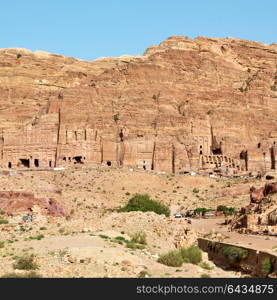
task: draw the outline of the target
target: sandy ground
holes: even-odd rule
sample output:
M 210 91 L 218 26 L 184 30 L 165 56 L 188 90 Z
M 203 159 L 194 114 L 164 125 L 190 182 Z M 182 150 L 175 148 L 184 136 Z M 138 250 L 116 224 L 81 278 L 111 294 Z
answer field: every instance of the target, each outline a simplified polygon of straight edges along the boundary
M 73 168 L 62 171 L 23 172 L 14 176 L 0 175 L 1 191 L 25 191 L 34 193 L 38 197 L 52 197 L 64 205 L 68 214 L 68 218 L 51 218 L 38 215 L 32 222 L 20 225 L 20 218 L 8 218 L 9 224 L 0 224 L 0 241 L 4 244 L 0 251 L 0 276 L 13 272 L 20 273 L 24 271 L 14 270 L 13 265 L 17 258 L 25 254 L 35 254 L 39 267 L 38 273 L 44 277 L 138 277 L 142 274 L 151 277 L 200 277 L 204 274 L 214 277 L 241 277 L 240 273 L 220 269 L 207 259 L 207 254 L 202 255 L 210 267 L 210 270 L 197 265 L 185 264 L 179 268 L 167 267 L 157 262 L 157 256 L 175 248 L 175 237 L 181 237 L 186 245 L 196 242 L 197 237 L 213 231 L 217 231 L 229 236 L 228 240 L 249 245 L 271 249 L 277 244 L 275 240 L 271 238 L 246 236 L 228 232 L 226 228 L 220 225 L 219 220 L 192 220 L 192 227 L 183 220 L 161 217 L 155 214 L 139 213 L 118 213 L 113 211 L 125 205 L 135 193 L 148 194 L 154 199 L 168 205 L 173 213 L 199 207 L 216 208 L 219 204 L 239 208 L 249 203 L 249 186 L 260 186 L 265 183 L 254 179 L 236 179 L 212 178 L 201 176 L 162 174 L 151 172 L 137 171 L 131 172 L 127 169 L 99 168 Z M 131 249 L 122 244 L 115 242 L 115 237 L 119 237 L 130 240 L 137 231 L 145 231 L 147 239 L 147 244 L 144 249 Z M 60 188 L 63 192 L 59 194 L 52 191 L 56 187 Z M 38 235 L 43 235 L 39 241 Z

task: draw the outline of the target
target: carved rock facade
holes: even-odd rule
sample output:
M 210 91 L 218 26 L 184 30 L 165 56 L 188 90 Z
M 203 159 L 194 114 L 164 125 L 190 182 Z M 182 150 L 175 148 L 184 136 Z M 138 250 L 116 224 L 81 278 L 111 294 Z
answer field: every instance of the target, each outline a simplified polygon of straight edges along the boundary
M 33 52 L 23 49 L 0 49 L 0 165 L 4 168 L 49 168 L 81 164 L 137 167 L 142 169 L 173 172 L 206 169 L 223 166 L 239 171 L 251 171 L 276 169 L 277 133 L 277 69 L 277 44 L 270 45 L 231 38 L 215 39 L 200 37 L 193 40 L 183 37 L 171 37 L 158 46 L 149 47 L 143 56 L 125 56 L 118 58 L 104 58 L 89 62 L 42 52 Z

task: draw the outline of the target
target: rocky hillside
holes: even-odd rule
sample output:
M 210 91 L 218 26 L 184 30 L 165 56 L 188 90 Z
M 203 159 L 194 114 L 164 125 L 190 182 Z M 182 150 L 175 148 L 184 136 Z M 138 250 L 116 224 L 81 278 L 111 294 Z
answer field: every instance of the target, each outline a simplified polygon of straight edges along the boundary
M 0 49 L 0 124 L 2 130 L 0 144 L 2 166 L 11 168 L 20 166 L 31 167 L 49 167 L 83 163 L 125 165 L 142 168 L 174 172 L 181 170 L 204 168 L 221 165 L 240 170 L 249 170 L 274 169 L 277 143 L 277 44 L 270 45 L 232 38 L 221 39 L 200 37 L 194 39 L 172 36 L 157 46 L 149 47 L 142 56 L 125 56 L 118 58 L 102 58 L 92 61 L 84 61 L 40 51 L 34 52 L 24 49 Z

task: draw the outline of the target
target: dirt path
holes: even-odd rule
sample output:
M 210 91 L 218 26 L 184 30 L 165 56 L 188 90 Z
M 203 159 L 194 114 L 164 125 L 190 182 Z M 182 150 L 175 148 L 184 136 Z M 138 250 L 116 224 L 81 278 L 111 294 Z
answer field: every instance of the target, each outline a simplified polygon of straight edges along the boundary
M 222 225 L 224 221 L 224 218 L 218 218 L 216 219 L 191 219 L 192 227 L 200 231 L 205 233 L 218 232 L 228 237 L 224 242 L 232 243 L 244 246 L 258 250 L 263 250 L 270 251 L 276 254 L 276 252 L 272 249 L 277 246 L 277 237 L 272 237 L 257 235 L 250 235 L 240 234 L 236 232 L 232 232 L 228 231 L 228 226 Z

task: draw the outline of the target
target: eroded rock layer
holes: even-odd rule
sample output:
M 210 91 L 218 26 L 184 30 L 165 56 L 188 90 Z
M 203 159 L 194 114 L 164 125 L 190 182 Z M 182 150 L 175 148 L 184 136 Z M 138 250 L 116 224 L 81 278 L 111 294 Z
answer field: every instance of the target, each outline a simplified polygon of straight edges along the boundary
M 250 204 L 242 209 L 232 220 L 230 224 L 230 230 L 236 230 L 241 233 L 260 234 L 267 234 L 276 236 L 277 232 L 277 204 L 276 200 L 277 186 L 277 182 L 267 184 L 263 187 L 256 189 L 255 187 L 251 187 L 250 192 Z
M 238 170 L 254 170 L 276 169 L 277 127 L 277 44 L 269 45 L 232 38 L 220 39 L 199 37 L 193 40 L 176 36 L 168 39 L 157 46 L 149 47 L 143 56 L 125 56 L 118 58 L 103 58 L 88 62 L 38 51 L 34 52 L 24 49 L 0 49 L 0 165 L 5 168 L 27 167 L 40 168 L 56 167 L 79 164 L 126 166 L 172 172 L 202 168 L 226 167 Z

